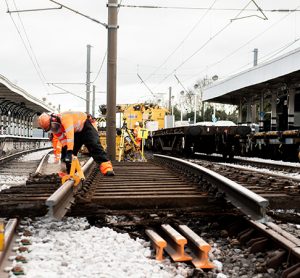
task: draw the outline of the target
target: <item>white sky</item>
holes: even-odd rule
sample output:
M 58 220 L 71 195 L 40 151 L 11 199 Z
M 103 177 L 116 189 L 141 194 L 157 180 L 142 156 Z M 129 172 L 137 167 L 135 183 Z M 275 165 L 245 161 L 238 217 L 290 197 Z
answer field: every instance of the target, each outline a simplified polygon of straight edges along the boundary
M 192 88 L 196 81 L 206 76 L 218 75 L 219 79 L 252 66 L 254 48 L 259 48 L 259 62 L 273 54 L 280 55 L 300 46 L 299 39 L 300 34 L 299 25 L 300 12 L 287 13 L 281 12 L 265 12 L 268 20 L 252 17 L 231 21 L 240 11 L 232 11 L 173 9 L 146 9 L 121 7 L 119 14 L 117 103 L 133 103 L 151 98 L 151 94 L 138 78 L 136 73 L 140 74 L 154 93 L 164 93 L 166 98 L 170 85 L 175 96 L 183 89 L 173 75 L 176 74 L 185 88 Z M 86 82 L 86 44 L 92 45 L 91 80 L 94 80 L 106 51 L 107 43 L 107 30 L 100 25 L 65 9 L 39 12 L 28 12 L 19 14 L 30 42 L 32 48 L 44 77 L 39 78 L 7 10 L 5 1 L 0 1 L 0 12 L 1 39 L 0 48 L 0 73 L 33 95 L 40 98 L 45 97 L 55 105 L 60 104 L 62 109 L 85 110 L 85 101 L 70 95 L 46 95 L 50 93 L 63 92 L 50 85 L 42 84 L 48 82 Z M 247 8 L 256 9 L 255 4 L 246 0 L 189 0 L 185 1 L 167 0 L 122 0 L 123 5 L 148 5 L 214 8 L 229 8 L 242 9 L 249 3 Z M 107 22 L 106 0 L 56 0 L 59 2 L 103 22 Z M 264 10 L 271 9 L 294 9 L 300 7 L 300 0 L 281 1 L 277 0 L 256 0 L 257 4 Z M 6 0 L 11 10 L 15 10 L 14 2 L 19 9 L 55 7 L 49 0 Z M 106 61 L 96 82 L 97 91 L 106 91 Z M 85 97 L 85 85 L 60 85 L 65 89 Z M 26 39 L 18 15 L 13 12 L 12 17 L 16 23 L 24 39 Z M 243 11 L 239 17 L 251 15 L 263 16 L 259 11 Z M 97 105 L 106 103 L 106 94 L 97 94 Z M 227 25 L 225 29 L 217 35 L 215 35 Z

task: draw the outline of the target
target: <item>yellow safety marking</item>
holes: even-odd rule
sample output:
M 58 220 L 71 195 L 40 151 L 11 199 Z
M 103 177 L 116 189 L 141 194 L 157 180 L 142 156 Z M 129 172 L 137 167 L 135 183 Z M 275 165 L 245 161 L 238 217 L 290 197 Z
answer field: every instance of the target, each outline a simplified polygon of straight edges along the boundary
M 5 240 L 5 235 L 4 224 L 1 220 L 0 222 L 0 251 L 3 251 L 4 250 Z
M 138 131 L 138 138 L 143 139 L 147 139 L 148 137 L 148 133 L 149 135 L 148 129 L 142 128 Z
M 104 118 L 99 118 L 95 120 L 98 122 L 106 122 L 106 119 Z
M 74 186 L 77 186 L 80 182 L 81 181 L 85 179 L 84 173 L 83 172 L 81 168 L 81 166 L 77 157 L 73 157 L 71 166 L 70 173 L 69 175 L 66 175 L 62 177 L 62 184 L 64 184 L 67 180 L 71 179 L 74 180 Z

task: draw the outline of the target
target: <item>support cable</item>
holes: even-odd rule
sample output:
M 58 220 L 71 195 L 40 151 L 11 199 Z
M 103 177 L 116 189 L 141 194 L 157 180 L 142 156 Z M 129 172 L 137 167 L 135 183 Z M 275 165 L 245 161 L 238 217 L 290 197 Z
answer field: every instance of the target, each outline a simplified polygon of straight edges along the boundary
M 299 38 L 298 38 L 293 41 L 288 43 L 283 46 L 280 47 L 275 50 L 273 50 L 260 58 L 260 62 L 263 63 L 268 61 L 280 53 L 294 44 L 299 41 Z M 250 62 L 229 73 L 227 76 L 230 76 L 235 73 L 240 71 L 244 68 L 248 66 L 253 64 L 253 62 Z M 226 78 L 225 76 L 224 78 Z
M 44 83 L 46 83 L 46 79 L 45 75 L 44 75 L 40 65 L 38 61 L 32 46 L 30 42 L 29 38 L 24 25 L 20 15 L 18 12 L 17 14 L 22 27 L 24 33 L 28 44 L 32 53 L 34 60 L 40 72 L 40 73 L 44 80 Z M 16 5 L 15 0 L 13 0 L 14 5 L 16 9 L 17 11 L 18 9 Z
M 207 70 L 221 63 L 232 56 L 240 50 L 246 46 L 250 43 L 263 35 L 271 29 L 289 16 L 291 15 L 291 11 L 290 13 L 285 15 L 277 21 L 267 28 L 260 33 L 256 35 L 246 42 L 237 48 L 227 55 L 221 59 L 207 66 L 202 70 L 195 75 L 184 81 L 186 81 L 197 76 Z M 297 10 L 300 6 L 297 6 L 296 9 Z
M 49 0 L 49 1 L 54 3 L 58 5 L 63 7 L 64 8 L 73 12 L 82 16 L 103 26 L 106 28 L 107 28 L 107 24 L 104 23 L 91 17 L 80 12 L 69 7 L 58 2 L 53 0 Z
M 120 7 L 129 8 L 134 8 L 153 9 L 168 9 L 187 10 L 206 10 L 209 8 L 205 7 L 195 7 L 175 6 L 164 6 L 144 5 L 121 5 L 120 3 Z M 263 11 L 268 12 L 296 12 L 300 11 L 300 10 L 296 9 L 266 9 Z M 235 8 L 213 8 L 210 10 L 217 11 L 238 11 L 241 9 Z M 252 12 L 258 11 L 262 12 L 264 14 L 261 9 L 256 3 L 254 3 L 257 7 L 257 9 L 252 8 L 246 9 L 244 10 L 247 11 L 254 11 Z
M 197 54 L 210 42 L 214 39 L 231 25 L 233 21 L 230 21 L 205 42 L 191 55 L 180 64 L 169 74 L 158 84 L 160 84 L 162 83 L 178 70 L 180 68 L 185 64 L 192 58 Z M 236 18 L 240 15 L 249 4 L 249 2 L 244 8 L 240 10 L 240 12 L 234 17 Z
M 201 17 L 191 29 L 188 33 L 184 38 L 165 60 L 159 66 L 159 67 L 154 70 L 145 80 L 146 81 L 156 73 L 161 67 L 167 63 L 167 62 L 174 54 L 184 43 L 189 37 L 196 28 L 203 20 L 209 12 L 213 7 L 218 0 L 214 0 L 213 2 L 203 15 Z
M 137 72 L 137 75 L 138 77 L 145 86 L 156 99 L 157 97 L 154 93 L 147 85 L 139 74 Z
M 184 87 L 182 83 L 176 75 L 175 73 L 174 76 L 178 82 L 187 94 L 188 92 L 185 87 Z
M 48 83 L 55 87 L 59 89 L 64 91 L 64 93 L 50 93 L 49 95 L 64 94 L 70 94 L 83 100 L 86 101 L 86 99 L 71 92 L 53 83 Z
M 40 80 L 44 87 L 45 84 L 45 80 L 44 82 L 42 75 L 39 71 L 36 64 L 35 63 L 30 52 L 18 27 L 11 14 L 9 14 L 12 21 L 20 38 L 25 49 L 33 65 L 38 76 Z M 9 7 L 7 1 L 8 0 L 5 0 L 8 11 L 9 11 Z

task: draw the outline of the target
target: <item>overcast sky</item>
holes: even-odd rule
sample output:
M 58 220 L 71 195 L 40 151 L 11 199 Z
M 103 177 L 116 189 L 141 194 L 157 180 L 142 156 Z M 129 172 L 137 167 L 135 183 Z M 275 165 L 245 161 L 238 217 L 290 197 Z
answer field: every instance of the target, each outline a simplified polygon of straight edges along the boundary
M 184 88 L 192 88 L 196 81 L 206 76 L 211 77 L 218 74 L 219 80 L 223 79 L 234 73 L 247 69 L 253 65 L 253 48 L 259 48 L 259 62 L 272 58 L 299 47 L 300 25 L 300 12 L 271 12 L 266 10 L 279 9 L 293 9 L 300 8 L 300 0 L 257 0 L 256 3 L 264 10 L 267 20 L 261 19 L 265 16 L 256 9 L 255 4 L 248 0 L 191 0 L 187 1 L 165 0 L 156 1 L 150 0 L 122 0 L 121 5 L 145 5 L 165 7 L 182 7 L 182 9 L 153 9 L 121 7 L 119 11 L 118 48 L 117 104 L 140 102 L 152 98 L 151 94 L 138 77 L 137 73 L 142 77 L 149 88 L 160 97 L 166 98 L 170 85 L 175 96 Z M 106 92 L 106 61 L 97 79 L 95 79 L 107 49 L 107 30 L 102 26 L 79 15 L 65 9 L 36 12 L 28 12 L 7 14 L 6 1 L 10 10 L 56 7 L 56 5 L 47 0 L 1 0 L 0 5 L 0 32 L 1 36 L 0 51 L 0 73 L 34 96 L 41 98 L 47 96 L 47 103 L 60 104 L 62 109 L 85 110 L 85 101 L 70 95 L 52 95 L 63 91 L 45 83 L 57 82 L 84 83 L 86 78 L 86 44 L 92 45 L 91 64 L 91 81 L 95 80 L 96 91 Z M 106 0 L 56 0 L 102 22 L 107 22 Z M 85 85 L 59 85 L 66 89 L 85 98 Z M 106 95 L 100 92 L 97 96 L 97 105 L 106 103 Z M 31 56 L 28 55 L 18 32 L 21 34 Z M 175 73 L 182 85 L 178 83 L 174 75 Z M 183 9 L 184 8 L 205 8 L 203 9 Z M 36 62 L 34 67 L 31 59 Z

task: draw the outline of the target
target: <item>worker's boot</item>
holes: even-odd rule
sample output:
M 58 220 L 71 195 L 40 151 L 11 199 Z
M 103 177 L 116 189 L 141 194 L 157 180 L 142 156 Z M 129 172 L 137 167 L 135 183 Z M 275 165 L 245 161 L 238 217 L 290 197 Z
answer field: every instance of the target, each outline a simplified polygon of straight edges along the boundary
M 100 168 L 101 173 L 105 176 L 114 176 L 115 174 L 113 170 L 113 167 L 111 161 L 109 161 L 101 163 Z

